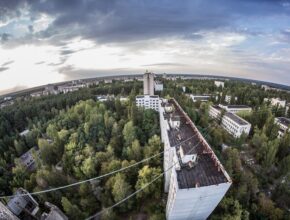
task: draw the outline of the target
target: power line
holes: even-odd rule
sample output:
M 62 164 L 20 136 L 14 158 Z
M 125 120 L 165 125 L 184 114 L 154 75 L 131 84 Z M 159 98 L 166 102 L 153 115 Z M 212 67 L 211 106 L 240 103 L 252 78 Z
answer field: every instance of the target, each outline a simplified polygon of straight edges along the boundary
M 179 160 L 178 160 L 171 166 L 166 170 L 160 174 L 155 176 L 154 179 L 145 185 L 141 188 L 137 190 L 133 193 L 111 206 L 102 210 L 94 215 L 90 216 L 91 217 L 86 218 L 86 220 L 90 220 L 98 216 L 104 212 L 117 206 L 121 204 L 129 199 L 135 195 L 142 191 L 161 177 L 167 172 L 171 169 L 178 163 L 179 163 Z M 192 147 L 192 149 L 186 154 L 189 154 L 199 145 L 201 141 L 199 141 L 196 145 Z M 186 156 L 185 154 L 182 158 Z M 180 145 L 180 144 L 181 143 L 177 144 Z M 207 136 L 206 134 L 205 136 Z M 174 147 L 173 145 L 172 147 Z
M 42 194 L 59 190 L 72 187 L 75 186 L 88 182 L 106 177 L 114 174 L 128 169 L 150 160 L 160 155 L 169 150 L 168 148 L 166 151 L 163 151 L 152 156 L 144 159 L 140 161 L 123 168 L 107 173 L 100 176 L 95 177 L 88 179 L 80 181 L 70 184 L 62 186 L 44 190 L 35 192 L 21 194 L 17 196 L 20 197 L 28 195 L 38 195 Z M 175 147 L 181 144 L 186 142 L 191 139 L 195 137 L 198 133 L 197 133 L 183 141 L 176 145 L 175 145 L 171 147 Z M 10 195 L 8 196 L 0 196 L 0 199 L 8 198 L 12 198 L 15 197 L 17 195 Z M 202 130 L 206 130 L 210 127 L 209 126 L 204 129 Z

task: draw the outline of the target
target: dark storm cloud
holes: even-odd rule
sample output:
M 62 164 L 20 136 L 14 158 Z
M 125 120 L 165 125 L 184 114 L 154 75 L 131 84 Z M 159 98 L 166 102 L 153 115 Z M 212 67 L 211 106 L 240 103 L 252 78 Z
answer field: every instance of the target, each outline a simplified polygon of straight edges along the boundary
M 4 0 L 0 5 L 4 6 L 7 15 L 11 10 L 19 11 L 20 6 L 25 5 L 29 6 L 31 13 L 31 17 L 37 17 L 37 14 L 44 13 L 54 17 L 55 19 L 51 25 L 45 30 L 34 34 L 38 39 L 47 40 L 54 44 L 76 37 L 80 37 L 94 40 L 98 42 L 121 42 L 176 35 L 194 40 L 200 36 L 195 34 L 201 31 L 212 30 L 223 27 L 231 27 L 233 22 L 243 16 L 263 16 L 275 14 L 286 14 L 290 11 L 282 5 L 290 1 L 288 0 L 241 0 L 237 1 L 223 0 L 218 1 L 202 0 L 185 0 L 181 1 L 169 0 L 150 1 L 148 0 L 55 0 L 37 1 L 12 0 Z
M 11 36 L 11 35 L 7 33 L 4 33 L 0 34 L 0 43 L 4 43 L 8 41 Z

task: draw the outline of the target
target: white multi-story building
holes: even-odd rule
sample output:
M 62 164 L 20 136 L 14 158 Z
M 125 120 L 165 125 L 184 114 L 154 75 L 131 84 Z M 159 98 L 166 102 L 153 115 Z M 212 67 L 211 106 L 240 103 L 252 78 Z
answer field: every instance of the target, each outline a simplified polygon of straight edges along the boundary
M 209 100 L 211 96 L 207 95 L 193 95 L 191 94 L 190 96 L 193 102 L 202 101 L 200 102 L 205 102 L 209 101 Z
M 146 109 L 153 109 L 157 111 L 159 111 L 159 109 L 160 101 L 159 96 L 153 95 L 154 96 L 144 95 L 138 95 L 140 96 L 136 96 L 136 105 L 139 107 L 144 107 Z
M 276 119 L 275 117 L 275 122 L 279 127 L 280 128 L 278 132 L 278 137 L 280 137 L 280 138 L 284 136 L 285 134 L 285 133 L 290 131 L 290 120 L 289 118 L 281 117 L 277 117 Z
M 224 88 L 224 82 L 220 81 L 214 81 L 214 83 L 216 87 L 220 87 Z
M 234 113 L 245 112 L 251 112 L 252 110 L 252 108 L 246 105 L 225 105 L 219 104 L 219 107 L 226 110 L 228 112 Z
M 163 83 L 159 81 L 155 81 L 154 83 L 154 87 L 155 91 L 163 91 Z
M 224 110 L 219 106 L 210 106 L 209 111 L 209 115 L 210 117 L 215 119 L 219 119 L 221 115 L 221 111 Z
M 150 95 L 150 96 L 154 95 L 154 74 L 150 72 L 146 71 L 143 76 L 143 87 L 144 93 L 142 94 L 146 95 Z
M 276 106 L 283 107 L 283 109 L 286 105 L 286 100 L 282 100 L 279 98 L 275 98 L 267 99 L 269 98 L 264 98 L 264 102 L 270 102 L 271 106 Z
M 236 138 L 238 138 L 243 134 L 244 134 L 248 135 L 250 131 L 251 127 L 251 124 L 242 118 L 233 113 L 229 112 L 225 112 L 225 113 L 222 118 L 221 124 L 222 126 L 225 130 Z M 220 118 L 222 109 L 220 106 L 210 106 L 209 112 L 209 116 L 216 119 Z
M 160 109 L 160 122 L 162 142 L 164 143 L 164 159 L 165 181 L 165 192 L 168 192 L 168 196 L 166 208 L 166 216 L 167 220 L 182 220 L 186 219 L 203 220 L 207 219 L 224 196 L 232 182 L 229 176 L 212 150 L 209 145 L 197 129 L 193 123 L 176 101 L 172 100 L 163 100 Z
M 8 208 L 9 207 L 6 207 L 0 200 L 0 219 L 3 220 L 19 220 L 19 218 L 14 215 Z
M 243 134 L 248 135 L 250 131 L 251 127 L 251 124 L 245 120 L 235 114 L 228 112 L 226 112 L 223 117 L 222 120 L 222 124 L 223 128 L 229 132 L 232 135 L 237 138 L 238 138 Z
M 228 95 L 226 95 L 225 98 L 225 102 L 230 103 L 232 98 L 232 96 Z

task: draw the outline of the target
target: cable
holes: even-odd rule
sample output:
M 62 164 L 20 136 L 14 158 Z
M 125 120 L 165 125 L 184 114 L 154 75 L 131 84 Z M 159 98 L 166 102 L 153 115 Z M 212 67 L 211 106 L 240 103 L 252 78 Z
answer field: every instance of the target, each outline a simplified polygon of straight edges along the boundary
M 91 217 L 86 218 L 86 220 L 90 220 L 98 216 L 104 212 L 117 206 L 126 201 L 138 193 L 146 188 L 153 183 L 171 169 L 178 163 L 179 163 L 179 160 L 178 160 L 171 166 L 166 170 L 160 174 L 158 175 L 151 181 L 141 188 L 137 190 L 133 193 L 111 206 L 102 210 L 94 215 L 90 216 Z M 192 147 L 192 148 L 188 153 L 188 154 L 192 152 L 200 143 L 202 141 L 199 141 L 196 145 Z M 179 142 L 178 146 L 180 144 Z M 186 156 L 185 154 L 184 157 Z M 205 136 L 207 136 L 206 134 Z
M 16 196 L 19 197 L 25 196 L 28 195 L 37 195 L 55 191 L 71 187 L 75 186 L 88 182 L 106 177 L 114 174 L 128 169 L 135 166 L 150 160 L 160 155 L 169 150 L 169 149 L 166 150 L 161 152 L 150 157 L 144 159 L 140 161 L 123 168 L 113 171 L 109 173 L 104 174 L 100 176 L 95 177 L 81 181 L 80 181 L 70 184 L 62 186 L 44 190 L 35 192 L 27 193 L 22 194 L 18 195 L 0 196 L 0 199 L 8 198 L 12 198 Z M 175 147 L 195 137 L 198 133 L 197 133 L 183 141 L 176 145 L 171 146 L 174 147 Z M 209 126 L 204 129 L 205 130 L 209 128 Z

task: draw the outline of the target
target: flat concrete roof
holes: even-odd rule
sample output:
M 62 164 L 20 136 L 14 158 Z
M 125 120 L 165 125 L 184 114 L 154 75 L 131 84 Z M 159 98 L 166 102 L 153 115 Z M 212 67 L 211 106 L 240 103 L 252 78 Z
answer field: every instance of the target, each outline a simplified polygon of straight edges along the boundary
M 175 108 L 174 117 L 179 116 L 180 118 L 180 125 L 179 129 L 170 129 L 168 133 L 170 144 L 170 146 L 174 146 L 179 157 L 181 168 L 180 170 L 176 170 L 177 174 L 177 178 L 180 189 L 193 188 L 197 186 L 206 186 L 229 182 L 228 178 L 225 175 L 221 168 L 218 160 L 213 158 L 213 150 L 209 151 L 206 145 L 205 140 L 198 135 L 199 131 L 193 129 L 190 123 L 193 123 L 186 116 L 182 109 L 177 106 L 173 100 L 169 100 L 169 103 L 173 104 Z M 182 147 L 185 155 L 197 154 L 197 163 L 192 167 L 187 166 L 189 165 L 182 164 L 181 159 L 179 154 L 179 150 L 182 145 Z M 169 119 L 172 114 L 168 113 L 165 113 L 165 118 Z

